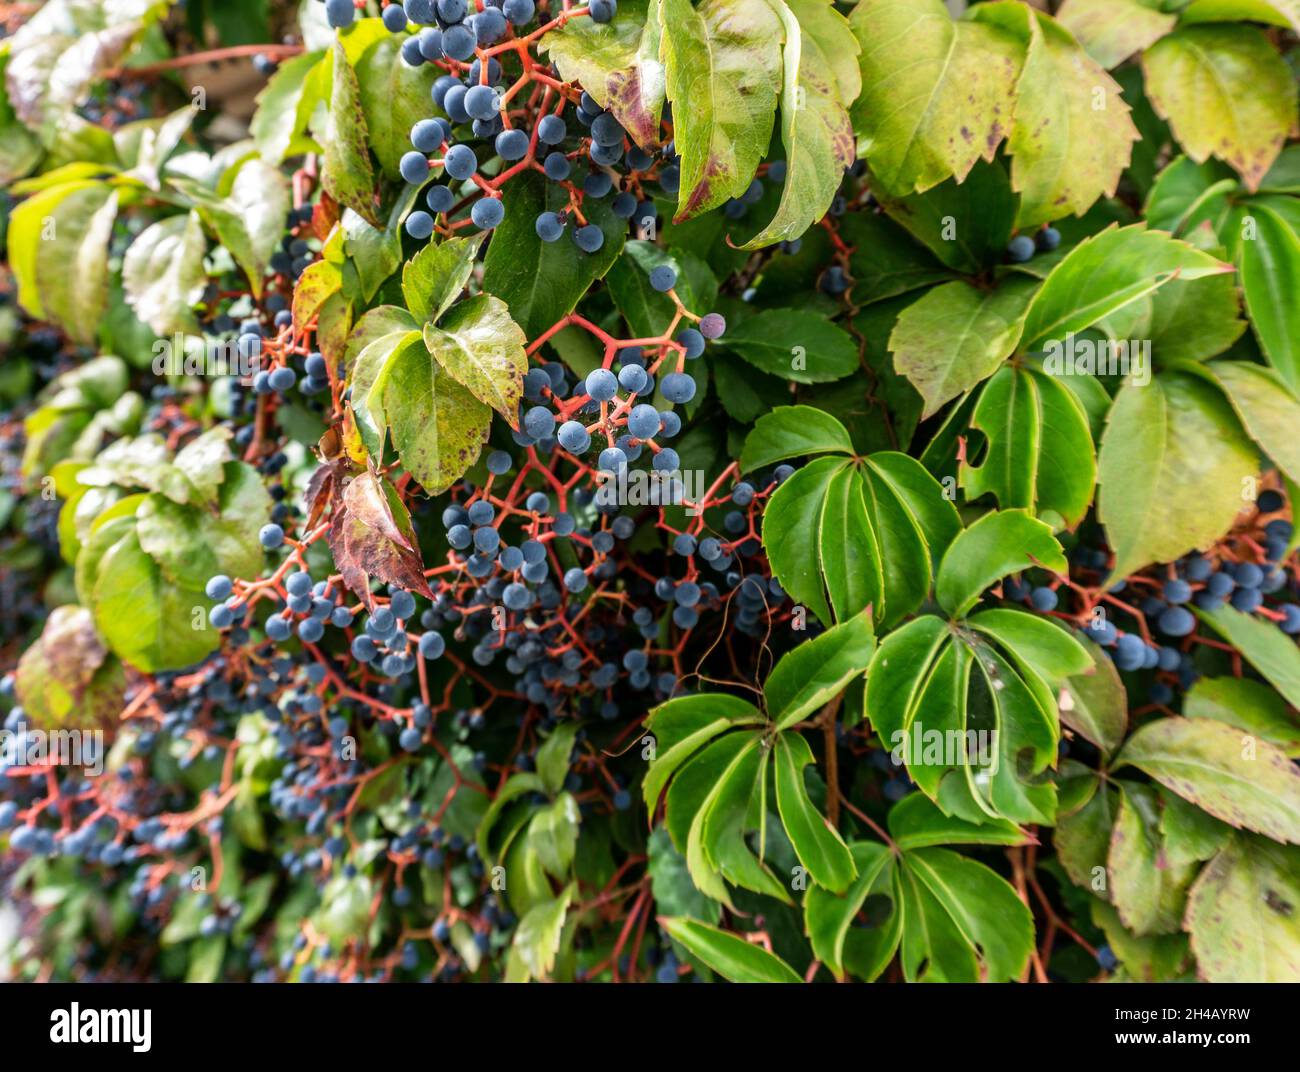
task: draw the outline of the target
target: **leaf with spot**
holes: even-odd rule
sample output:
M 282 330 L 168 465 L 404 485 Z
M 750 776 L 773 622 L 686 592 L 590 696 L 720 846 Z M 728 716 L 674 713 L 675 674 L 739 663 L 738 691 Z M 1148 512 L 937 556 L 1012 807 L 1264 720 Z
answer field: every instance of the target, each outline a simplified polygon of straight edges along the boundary
M 504 302 L 489 294 L 481 294 L 454 306 L 439 326 L 426 322 L 422 336 L 429 352 L 442 369 L 462 385 L 478 400 L 496 410 L 515 428 L 518 423 L 518 406 L 523 394 L 523 377 L 527 370 L 526 336 L 511 318 Z
M 1021 200 L 1016 224 L 1023 229 L 1071 215 L 1082 216 L 1100 197 L 1113 195 L 1139 135 L 1119 86 L 1060 24 L 1047 15 L 1018 3 L 994 3 L 975 6 L 971 18 L 998 26 L 1021 42 L 1026 57 L 1015 88 L 1014 114 L 1007 146 L 1012 159 L 1011 181 Z
M 1249 190 L 1256 190 L 1300 118 L 1293 75 L 1262 29 L 1245 25 L 1186 25 L 1156 42 L 1143 55 L 1146 91 L 1156 112 L 1167 121 L 1187 155 L 1200 164 L 1213 155 L 1234 167 Z
M 846 20 L 825 0 L 772 0 L 784 27 L 783 72 L 780 105 L 782 139 L 786 156 L 786 172 L 780 201 L 774 218 L 741 248 L 754 249 L 798 237 L 828 211 L 847 169 L 855 160 L 854 135 L 848 112 L 853 85 L 859 85 L 857 68 L 850 66 L 854 82 L 846 87 L 840 83 L 832 57 L 852 59 L 859 48 Z
M 958 280 L 935 287 L 901 312 L 888 341 L 895 368 L 913 384 L 925 400 L 923 419 L 935 414 L 944 404 L 987 379 L 1015 350 L 1022 335 L 1024 317 L 1038 285 L 1027 278 L 1009 278 L 1001 285 L 984 291 Z
M 565 81 L 578 81 L 601 107 L 609 110 L 642 149 L 653 150 L 660 144 L 660 119 L 666 95 L 666 74 L 661 58 L 660 0 L 623 0 L 611 21 L 601 24 L 590 18 L 573 18 L 543 36 L 538 46 L 547 53 Z
M 333 48 L 332 79 L 321 178 L 324 188 L 339 204 L 351 208 L 373 226 L 382 229 L 383 225 L 378 216 L 374 202 L 375 179 L 368 146 L 368 130 L 357 77 L 342 43 L 336 43 Z
M 1233 727 L 1207 719 L 1165 718 L 1141 727 L 1125 744 L 1115 765 L 1132 765 L 1210 814 L 1236 828 L 1255 831 L 1282 843 L 1300 844 L 1300 772 L 1280 749 L 1266 740 L 1254 738 Z
M 707 0 L 697 9 L 687 0 L 660 0 L 660 57 L 665 68 L 667 97 L 674 107 L 674 142 L 681 170 L 676 222 L 695 217 L 746 191 L 767 149 L 774 123 L 783 34 L 781 19 L 768 0 Z
M 1203 869 L 1190 893 L 1185 924 L 1197 962 L 1198 974 L 1207 981 L 1217 983 L 1295 982 L 1300 976 L 1300 850 L 1290 846 L 1280 846 L 1256 837 L 1238 835 Z
M 334 503 L 329 532 L 329 545 L 345 584 L 369 606 L 372 602 L 369 584 L 371 578 L 427 596 L 431 595 L 424 573 L 423 562 L 408 513 L 400 498 L 386 478 L 365 471 L 350 478 L 340 471 L 335 474 Z
M 15 677 L 17 696 L 29 720 L 39 729 L 53 730 L 63 727 L 91 727 L 107 723 L 120 715 L 126 685 L 121 663 L 110 654 L 96 631 L 91 613 L 83 607 L 68 604 L 54 609 L 46 620 L 40 636 L 23 654 L 18 664 Z

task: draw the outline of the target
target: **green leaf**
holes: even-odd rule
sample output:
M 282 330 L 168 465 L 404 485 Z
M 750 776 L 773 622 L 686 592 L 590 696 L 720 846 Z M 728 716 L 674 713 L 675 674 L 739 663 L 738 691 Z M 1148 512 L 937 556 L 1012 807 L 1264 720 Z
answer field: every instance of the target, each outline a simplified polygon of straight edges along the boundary
M 43 228 L 35 258 L 35 282 L 39 292 L 43 316 L 56 322 L 76 341 L 90 343 L 94 339 L 107 305 L 109 272 L 108 263 L 109 243 L 118 207 L 118 194 L 105 184 L 95 184 L 88 187 L 76 189 L 62 199 L 48 219 L 48 230 Z
M 1055 787 L 1038 777 L 1055 758 L 1059 731 L 1052 687 L 1037 667 L 1040 657 L 1031 662 L 1017 657 L 1017 646 L 1028 633 L 1025 629 L 1009 629 L 1006 622 L 987 620 L 991 612 L 971 618 L 970 625 L 982 630 L 988 638 L 930 615 L 916 619 L 884 637 L 868 670 L 865 708 L 876 732 L 893 752 L 895 762 L 906 764 L 913 780 L 945 813 L 979 825 L 994 817 L 1019 822 L 1052 823 L 1055 810 Z M 1049 662 L 1062 670 L 1076 654 L 1083 661 L 1083 650 L 1075 645 L 1073 649 L 1052 650 Z M 1068 636 L 1059 628 L 1040 623 L 1071 644 Z M 1041 638 L 1031 637 L 1034 647 L 1041 647 Z M 998 649 L 1004 650 L 1016 661 L 1010 662 Z M 1009 614 L 1029 619 L 1022 611 Z
M 813 762 L 813 752 L 800 733 L 777 734 L 775 749 L 776 781 L 776 807 L 782 823 L 800 861 L 819 886 L 825 886 L 834 893 L 843 893 L 857 875 L 848 847 L 814 805 L 803 781 L 803 769 Z
M 1017 846 L 1030 843 L 1031 838 L 1013 823 L 1003 820 L 993 820 L 979 825 L 945 814 L 924 794 L 913 793 L 905 797 L 891 808 L 887 821 L 889 832 L 899 850 L 904 851 L 946 844 L 1003 845 Z
M 204 259 L 206 244 L 198 214 L 192 211 L 185 215 L 171 216 L 146 228 L 128 248 L 123 261 L 122 277 L 126 298 L 138 318 L 161 337 L 198 330 L 193 308 L 201 300 L 207 281 Z
M 188 667 L 200 661 L 218 646 L 219 635 L 214 628 L 194 628 L 194 610 L 208 605 L 202 590 L 182 588 L 165 580 L 157 563 L 143 551 L 134 527 L 129 525 L 124 534 L 103 552 L 94 575 L 90 605 L 99 632 L 113 651 L 124 661 L 146 673 Z
M 545 211 L 563 211 L 568 205 L 568 191 L 531 170 L 511 179 L 509 207 L 505 219 L 493 233 L 484 262 L 483 289 L 507 303 L 511 316 L 532 340 L 572 311 L 594 281 L 603 277 L 621 253 L 627 229 L 626 221 L 615 216 L 607 203 L 588 199 L 582 207 L 590 222 L 599 226 L 605 238 L 602 247 L 594 254 L 583 253 L 567 236 L 554 243 L 543 243 L 534 230 L 536 217 Z
M 1007 575 L 1035 565 L 1064 575 L 1069 568 L 1063 553 L 1049 526 L 1018 509 L 989 512 L 960 533 L 948 548 L 939 567 L 936 584 L 936 597 L 940 605 L 954 618 L 964 617 L 975 605 L 986 588 Z
M 1274 690 L 1263 684 L 1249 679 L 1230 677 L 1203 677 L 1198 679 L 1184 697 L 1182 711 L 1184 717 L 1213 719 L 1255 735 L 1276 745 L 1293 759 L 1300 756 L 1300 721 L 1289 711 L 1286 703 Z
M 941 0 L 864 0 L 855 7 L 849 22 L 863 49 L 860 58 L 863 91 L 853 110 L 854 128 L 867 142 L 872 171 L 895 195 L 927 190 L 952 176 L 961 182 L 980 158 L 991 162 L 1006 132 L 1023 53 L 1016 39 L 1001 28 L 974 21 L 953 21 Z
M 439 328 L 427 322 L 422 330 L 425 345 L 440 367 L 463 386 L 478 400 L 496 410 L 515 428 L 518 423 L 518 408 L 523 392 L 522 382 L 528 366 L 525 348 L 528 339 L 511 318 L 504 302 L 488 294 L 481 294 L 454 306 Z
M 1185 156 L 1178 156 L 1158 174 L 1147 197 L 1143 215 L 1152 229 L 1183 235 L 1192 232 L 1199 224 L 1220 219 L 1228 210 L 1228 198 L 1240 185 L 1230 169 L 1216 161 L 1198 164 Z
M 660 794 L 670 778 L 699 748 L 727 729 L 747 724 L 758 725 L 763 720 L 760 713 L 750 702 L 725 694 L 698 694 L 679 697 L 659 705 L 651 711 L 647 724 L 656 741 L 650 765 L 643 779 L 642 790 L 647 809 L 653 813 L 657 807 Z
M 94 727 L 119 718 L 123 704 L 126 684 L 121 664 L 110 655 L 95 629 L 91 613 L 83 607 L 69 604 L 54 608 L 46 620 L 40 636 L 23 653 L 16 670 L 15 682 L 18 698 L 29 721 L 39 729 L 55 730 L 65 727 Z
M 1090 794 L 1084 802 L 1069 812 L 1059 811 L 1052 839 L 1058 859 L 1066 874 L 1073 883 L 1105 900 L 1110 897 L 1106 866 L 1115 819 L 1116 793 L 1090 770 L 1078 766 L 1085 773 L 1061 782 L 1061 797 L 1077 782 L 1083 783 Z M 1062 799 L 1062 810 L 1066 802 Z
M 1099 454 L 1099 515 L 1116 558 L 1111 577 L 1118 580 L 1151 563 L 1172 561 L 1191 550 L 1207 547 L 1229 530 L 1242 504 L 1243 481 L 1258 473 L 1257 455 L 1225 400 L 1213 388 L 1185 374 L 1161 373 L 1147 385 L 1126 384 L 1117 396 L 1108 419 Z M 1160 511 L 1152 517 L 1153 503 Z
M 673 916 L 687 916 L 709 923 L 717 923 L 721 914 L 721 905 L 700 892 L 693 883 L 684 857 L 677 852 L 667 831 L 663 826 L 657 826 L 647 839 L 648 871 L 651 882 L 651 892 L 657 907 Z
M 645 150 L 654 150 L 660 143 L 660 119 L 666 93 L 665 70 L 660 58 L 661 36 L 659 0 L 623 0 L 612 20 L 601 24 L 590 18 L 575 17 L 544 35 L 539 44 L 559 70 L 562 80 L 579 82 L 601 107 L 611 111 L 635 142 Z
M 865 672 L 875 649 L 875 640 L 870 610 L 863 610 L 850 619 L 795 647 L 779 660 L 764 684 L 764 695 L 768 716 L 778 730 L 786 729 L 825 705 L 846 688 L 854 677 Z
M 530 977 L 541 980 L 549 977 L 554 968 L 561 942 L 568 910 L 575 892 L 574 884 L 569 884 L 558 898 L 535 905 L 520 919 L 511 946 L 512 954 L 518 957 Z
M 409 311 L 420 322 L 436 322 L 458 297 L 472 274 L 475 258 L 486 236 L 486 232 L 468 238 L 453 238 L 440 242 L 429 241 L 402 269 L 402 292 Z
M 569 721 L 559 724 L 537 751 L 536 758 L 536 770 L 547 793 L 553 795 L 558 794 L 563 787 L 569 771 L 571 754 L 575 738 L 581 725 L 576 721 Z
M 852 87 L 860 84 L 858 72 L 851 62 L 859 50 L 846 19 L 826 0 L 779 0 L 774 4 L 785 31 L 782 57 L 781 132 L 788 167 L 776 216 L 741 248 L 752 249 L 796 238 L 827 213 L 846 171 L 855 161 L 855 141 L 847 106 L 853 102 Z M 848 62 L 853 81 L 850 86 L 841 86 L 833 59 Z
M 1237 728 L 1206 719 L 1166 718 L 1143 726 L 1129 739 L 1118 758 L 1116 766 L 1134 765 L 1163 785 L 1234 828 L 1251 830 L 1285 843 L 1300 843 L 1300 773 L 1282 751 L 1268 741 L 1245 736 Z
M 659 922 L 672 938 L 681 944 L 692 955 L 730 981 L 740 983 L 798 983 L 803 981 L 783 960 L 756 945 L 725 931 L 688 917 L 661 917 Z
M 855 248 L 850 255 L 850 273 L 853 281 L 852 298 L 860 306 L 895 297 L 951 278 L 949 270 L 923 246 L 914 240 L 905 229 L 883 214 L 855 212 L 841 216 L 840 229 L 842 237 Z
M 777 488 L 763 516 L 763 542 L 775 575 L 792 598 L 810 608 L 824 623 L 830 622 L 832 606 L 838 619 L 848 618 L 871 604 L 876 622 L 890 624 L 913 612 L 927 596 L 934 567 L 961 526 L 955 510 L 938 483 L 914 460 L 897 452 L 877 452 L 859 466 L 841 457 L 819 458 L 805 466 Z
M 901 960 L 904 976 L 909 981 L 934 982 L 1003 982 L 1018 979 L 1025 969 L 1035 940 L 1032 914 L 1005 880 L 982 864 L 942 848 L 926 848 L 904 854 L 896 883 L 903 917 Z
M 1071 32 L 1098 63 L 1109 70 L 1135 54 L 1143 50 L 1170 31 L 1178 20 L 1176 15 L 1163 12 L 1158 4 L 1144 0 L 1066 0 L 1057 13 L 1057 19 L 1063 27 Z
M 527 840 L 528 846 L 535 852 L 545 868 L 551 875 L 561 879 L 567 876 L 572 864 L 577 841 L 580 819 L 577 803 L 573 796 L 566 792 L 558 795 L 553 802 L 537 811 L 529 825 Z
M 333 50 L 332 84 L 321 178 L 325 190 L 342 205 L 352 209 L 375 228 L 383 229 L 374 204 L 374 174 L 368 147 L 368 129 L 356 73 L 349 62 L 343 43 L 335 43 Z
M 981 161 L 974 166 L 964 181 L 948 180 L 922 194 L 915 194 L 900 198 L 890 196 L 882 189 L 873 191 L 887 214 L 926 247 L 942 265 L 965 274 L 974 274 L 1003 261 L 1018 209 L 1019 199 L 1012 189 L 1009 176 L 1000 162 L 986 163 Z M 860 214 L 847 214 L 846 222 Z
M 1222 360 L 1208 363 L 1203 369 L 1221 387 L 1247 432 L 1283 473 L 1293 480 L 1300 480 L 1300 441 L 1294 433 L 1300 425 L 1300 400 L 1274 370 L 1246 362 Z
M 263 159 L 270 165 L 278 165 L 289 155 L 296 136 L 306 129 L 308 119 L 320 97 L 321 80 L 319 72 L 327 71 L 330 61 L 323 59 L 323 52 L 305 53 L 284 59 L 256 98 L 257 107 L 250 123 L 250 132 Z
M 1300 290 L 1300 238 L 1286 220 L 1266 206 L 1251 203 L 1248 212 L 1253 222 L 1253 237 L 1244 237 L 1239 248 L 1240 280 L 1252 328 L 1269 362 L 1293 391 L 1300 394 L 1300 311 L 1292 297 Z
M 380 392 L 382 414 L 405 468 L 431 494 L 439 494 L 461 477 L 477 458 L 487 438 L 492 410 L 458 382 L 434 357 L 417 332 L 391 350 L 381 379 L 373 390 Z M 456 344 L 441 338 L 436 342 L 443 353 Z
M 791 458 L 827 453 L 853 454 L 852 441 L 842 423 L 829 413 L 811 406 L 798 405 L 775 408 L 758 419 L 745 441 L 740 462 L 741 472 L 753 472 Z
M 1155 43 L 1142 57 L 1148 96 L 1157 113 L 1168 121 L 1180 145 L 1193 160 L 1203 163 L 1211 154 L 1234 167 L 1250 190 L 1256 190 L 1297 123 L 1297 101 L 1293 76 L 1262 30 L 1247 25 L 1184 26 Z
M 400 57 L 401 46 L 409 39 L 407 33 L 385 34 L 368 46 L 357 61 L 355 71 L 369 145 L 386 176 L 391 179 L 401 179 L 398 167 L 401 156 L 410 149 L 410 132 L 415 123 L 429 115 L 430 90 L 437 73 L 433 64 L 424 63 L 417 67 L 408 66 Z
M 1159 826 L 1160 818 L 1157 795 L 1150 786 L 1121 782 L 1120 806 L 1110 843 L 1108 866 L 1111 899 L 1126 927 L 1139 936 L 1178 932 L 1188 889 L 1197 869 L 1194 863 L 1172 861 L 1168 858 Z
M 1059 701 L 1060 718 L 1063 722 L 1099 748 L 1105 754 L 1113 754 L 1122 742 L 1127 731 L 1128 704 L 1126 691 L 1113 662 L 1098 645 L 1087 639 L 1075 637 L 1087 651 L 1092 664 L 1090 668 L 1067 679 Z
M 944 404 L 988 378 L 1013 351 L 1021 338 L 1023 318 L 1036 288 L 1036 282 L 1023 278 L 1008 278 L 1000 287 L 982 291 L 960 280 L 935 287 L 901 313 L 888 341 L 897 371 L 907 377 L 925 399 L 924 420 L 938 411 Z
M 781 20 L 768 0 L 707 0 L 697 9 L 687 0 L 660 0 L 660 57 L 665 67 L 667 96 L 674 106 L 674 142 L 681 170 L 676 222 L 696 216 L 745 193 L 768 146 L 774 122 L 783 35 Z
M 1238 836 L 1203 869 L 1189 896 L 1186 923 L 1200 976 L 1212 983 L 1294 982 L 1300 975 L 1300 923 L 1295 906 L 1300 905 L 1300 852 L 1255 838 Z
M 1300 708 L 1300 651 L 1293 640 L 1283 633 L 1272 623 L 1262 621 L 1227 605 L 1212 611 L 1197 610 L 1198 616 L 1241 653 L 1250 664 L 1294 707 Z
M 1154 355 L 1162 365 L 1203 360 L 1223 353 L 1245 332 L 1247 322 L 1239 316 L 1240 307 L 1235 278 L 1223 273 L 1192 280 L 1175 279 L 1163 286 L 1150 298 L 1151 312 L 1148 330 Z
M 1055 378 L 1032 369 L 1003 366 L 984 386 L 969 424 L 983 432 L 988 444 L 977 467 L 961 461 L 958 478 L 970 501 L 991 493 L 1002 508 L 1024 508 L 1040 517 L 1050 510 L 1072 528 L 1080 522 L 1091 503 L 1096 477 L 1096 456 L 1086 413 L 1076 396 Z
M 725 346 L 762 371 L 794 382 L 812 384 L 838 380 L 859 370 L 859 348 L 849 333 L 822 315 L 796 309 L 769 309 L 744 318 L 729 328 L 725 338 Z
M 971 18 L 992 23 L 1018 38 L 1027 53 L 1016 87 L 1014 115 L 1007 147 L 1012 157 L 1011 183 L 1021 197 L 1017 226 L 1023 229 L 1071 215 L 1081 216 L 1101 196 L 1113 196 L 1138 134 L 1118 85 L 1083 49 L 1069 32 L 1046 14 L 1017 4 L 999 3 L 975 7 Z
M 893 901 L 895 884 L 893 856 L 885 846 L 874 842 L 853 842 L 848 846 L 857 874 L 853 884 L 842 894 L 836 894 L 814 883 L 805 896 L 805 919 L 814 954 L 841 980 L 844 976 L 846 959 L 856 969 L 855 973 L 870 981 L 884 969 L 897 947 L 901 933 L 902 917 Z M 853 930 L 853 923 L 870 901 L 874 906 L 891 905 L 887 915 L 877 912 L 870 926 Z M 850 957 L 855 945 L 857 955 Z
M 1162 232 L 1147 230 L 1143 223 L 1121 228 L 1112 227 L 1079 243 L 1050 273 L 1028 308 L 1023 327 L 1023 341 L 1028 348 L 1037 348 L 1083 330 L 1176 278 L 1184 281 L 1232 271 L 1230 266 L 1197 249 Z

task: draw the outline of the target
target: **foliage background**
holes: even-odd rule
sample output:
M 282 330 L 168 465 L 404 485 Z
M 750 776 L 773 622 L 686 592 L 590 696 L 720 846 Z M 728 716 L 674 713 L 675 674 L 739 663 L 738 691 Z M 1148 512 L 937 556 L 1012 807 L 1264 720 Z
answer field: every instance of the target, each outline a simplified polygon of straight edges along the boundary
M 467 63 L 408 64 L 372 2 L 336 32 L 319 2 L 54 0 L 0 8 L 3 460 L 0 555 L 6 731 L 104 730 L 107 773 L 7 760 L 0 772 L 2 870 L 22 922 L 6 963 L 17 978 L 885 981 L 1300 980 L 1300 621 L 1292 508 L 1300 476 L 1300 182 L 1296 66 L 1300 6 L 1280 0 L 1079 0 L 942 5 L 938 0 L 622 0 L 610 21 L 552 2 L 487 51 L 519 85 L 506 117 L 531 132 L 543 108 L 566 116 L 574 179 L 544 178 L 536 139 L 516 168 L 471 123 L 451 123 L 482 169 L 420 238 L 424 181 L 404 182 L 413 125 L 452 112 L 434 81 Z M 597 451 L 618 441 L 630 464 L 703 474 L 698 517 L 673 504 L 594 502 Z M 159 344 L 229 343 L 295 374 L 284 389 L 154 365 Z M 461 507 L 488 500 L 505 543 L 546 546 L 551 580 L 457 547 Z M 656 377 L 654 445 L 629 438 L 630 389 L 592 403 L 590 372 L 639 364 Z M 922 728 L 996 733 L 993 755 L 972 764 L 926 751 Z M 1131 340 L 1149 362 L 1063 376 L 1053 357 Z M 533 222 L 545 210 L 582 214 L 601 247 L 543 242 Z M 614 161 L 592 163 L 585 127 L 602 108 L 618 121 Z M 555 445 L 556 418 L 593 426 L 591 453 Z M 309 570 L 331 625 L 314 633 L 312 597 L 292 587 Z M 505 221 L 485 232 L 468 211 L 499 196 Z M 680 334 L 711 312 L 726 318 L 721 337 Z M 418 594 L 398 636 L 376 623 Z M 666 375 L 690 374 L 694 395 L 670 401 Z

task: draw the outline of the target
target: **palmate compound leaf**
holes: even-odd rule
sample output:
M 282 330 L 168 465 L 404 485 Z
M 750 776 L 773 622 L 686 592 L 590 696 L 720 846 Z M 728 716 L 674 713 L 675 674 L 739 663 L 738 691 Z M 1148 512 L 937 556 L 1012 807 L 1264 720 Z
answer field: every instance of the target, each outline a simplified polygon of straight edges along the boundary
M 122 660 L 148 673 L 183 668 L 198 662 L 219 644 L 219 632 L 206 621 L 211 602 L 202 592 L 206 579 L 217 573 L 252 577 L 263 564 L 256 533 L 270 514 L 271 500 L 259 475 L 245 463 L 223 459 L 224 436 L 208 432 L 176 455 L 183 469 L 151 453 L 151 443 L 143 443 L 145 454 L 129 465 L 133 442 L 118 440 L 126 451 L 117 463 L 83 469 L 77 476 L 127 485 L 160 487 L 158 492 L 126 496 L 112 503 L 86 528 L 76 560 L 75 579 L 79 599 L 93 614 L 96 627 L 110 649 Z
M 745 700 L 724 694 L 703 694 L 672 699 L 652 710 L 647 726 L 655 739 L 655 756 L 642 784 L 645 801 L 652 814 L 666 785 L 666 826 L 678 851 L 683 854 L 696 888 L 716 901 L 731 904 L 726 882 L 789 902 L 789 891 L 747 844 L 745 835 L 757 829 L 763 845 L 769 761 L 772 765 L 777 813 L 801 864 L 820 884 L 842 890 L 853 877 L 853 865 L 838 834 L 824 820 L 810 798 L 803 770 L 814 760 L 808 745 L 791 726 L 826 705 L 867 668 L 873 646 L 870 616 L 865 612 L 784 656 L 769 677 L 764 699 L 766 715 Z
M 1065 678 L 1089 666 L 1087 653 L 1070 634 L 1052 622 L 1019 611 L 993 610 L 980 613 L 959 624 L 931 616 L 920 617 L 895 630 L 880 643 L 868 672 L 865 708 L 876 732 L 921 789 L 947 814 L 977 824 L 993 819 L 1051 824 L 1056 810 L 1056 787 L 1044 778 L 1047 767 L 1055 761 L 1059 729 L 1055 692 Z
M 1116 558 L 1111 575 L 1118 580 L 1153 562 L 1172 561 L 1191 550 L 1207 547 L 1229 530 L 1242 506 L 1242 487 L 1259 472 L 1259 457 L 1226 400 L 1216 389 L 1185 373 L 1161 372 L 1145 385 L 1132 381 L 1121 388 L 1108 417 L 1099 452 L 1099 515 Z
M 811 609 L 823 622 L 843 621 L 871 605 L 875 621 L 885 627 L 915 611 L 928 593 L 937 562 L 959 530 L 960 520 L 940 485 L 913 459 L 898 452 L 879 452 L 860 460 L 833 453 L 806 464 L 776 490 L 763 518 L 763 542 L 776 577 L 795 600 Z M 794 457 L 801 451 L 834 450 L 843 430 L 835 419 L 823 413 L 801 429 L 794 428 L 800 414 L 777 409 L 752 432 L 742 456 L 775 460 L 777 456 Z
M 956 828 L 917 793 L 896 805 L 889 818 L 891 835 L 897 828 L 930 830 L 933 839 L 910 847 L 899 840 L 891 849 L 874 842 L 856 841 L 848 845 L 859 876 L 842 895 L 813 884 L 805 898 L 805 924 L 816 956 L 841 980 L 847 974 L 869 981 L 877 978 L 900 951 L 904 978 L 910 982 L 1003 982 L 1018 979 L 1026 969 L 1034 940 L 1033 918 L 1012 887 L 992 869 L 937 844 L 1024 844 L 1024 836 L 1009 823 L 994 830 L 971 826 Z
M 674 144 L 682 165 L 676 221 L 695 217 L 746 191 L 768 146 L 773 127 L 782 66 L 781 43 L 784 38 L 781 19 L 769 0 L 708 0 L 697 9 L 687 0 L 660 0 L 661 57 L 666 73 L 667 96 L 674 107 Z
M 665 69 L 660 57 L 660 0 L 624 0 L 611 21 L 601 24 L 590 18 L 573 18 L 545 35 L 539 42 L 566 81 L 578 81 L 601 107 L 610 110 L 641 148 L 651 151 L 660 145 L 660 120 L 666 93 Z
M 329 532 L 329 544 L 345 584 L 369 606 L 372 600 L 369 584 L 371 578 L 427 596 L 431 595 L 425 576 L 418 543 L 407 511 L 399 496 L 385 477 L 366 472 L 349 477 L 341 470 L 335 473 L 334 500 Z
M 1091 503 L 1096 479 L 1096 456 L 1086 412 L 1075 394 L 1055 378 L 1036 369 L 1006 365 L 984 384 L 969 423 L 985 435 L 986 447 L 977 466 L 963 460 L 959 468 L 959 480 L 970 501 L 991 493 L 1002 508 L 1024 508 L 1036 515 L 1054 518 L 1070 529 L 1080 522 Z

